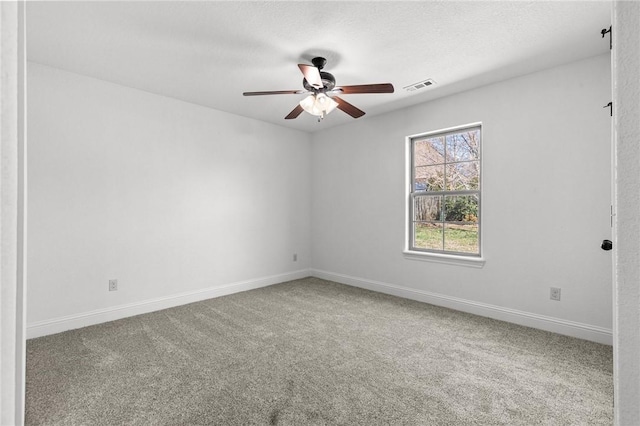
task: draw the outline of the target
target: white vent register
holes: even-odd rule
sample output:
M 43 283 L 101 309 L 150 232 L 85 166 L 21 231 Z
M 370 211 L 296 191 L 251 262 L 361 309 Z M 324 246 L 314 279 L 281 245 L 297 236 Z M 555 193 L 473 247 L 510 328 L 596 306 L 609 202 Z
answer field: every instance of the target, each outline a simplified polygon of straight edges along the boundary
M 427 79 L 427 80 L 412 84 L 408 86 L 405 86 L 404 89 L 411 92 L 416 90 L 425 88 L 435 84 L 435 81 L 432 79 Z

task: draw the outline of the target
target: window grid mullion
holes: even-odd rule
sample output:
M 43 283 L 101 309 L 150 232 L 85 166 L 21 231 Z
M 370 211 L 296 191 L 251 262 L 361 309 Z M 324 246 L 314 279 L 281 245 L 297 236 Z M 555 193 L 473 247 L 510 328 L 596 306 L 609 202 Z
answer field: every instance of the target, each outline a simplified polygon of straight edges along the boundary
M 440 194 L 453 196 L 462 195 L 469 195 L 480 194 L 480 190 L 459 190 L 457 191 L 417 191 L 412 193 L 412 195 L 417 196 L 429 196 L 429 195 L 433 196 L 440 195 Z
M 447 157 L 447 137 L 445 136 L 443 137 L 443 141 L 444 147 L 443 145 L 444 161 L 444 182 L 443 191 L 446 191 L 448 183 L 447 168 L 448 170 Z M 444 226 L 443 228 L 443 251 L 444 249 Z M 444 194 L 442 199 L 443 203 L 443 213 L 444 211 Z
M 442 237 L 442 247 L 441 245 L 443 252 L 445 249 L 445 220 L 446 216 L 445 207 L 445 196 L 444 192 L 441 196 L 441 215 Z M 445 170 L 445 177 L 446 175 L 446 168 Z M 446 143 L 446 138 L 445 141 Z

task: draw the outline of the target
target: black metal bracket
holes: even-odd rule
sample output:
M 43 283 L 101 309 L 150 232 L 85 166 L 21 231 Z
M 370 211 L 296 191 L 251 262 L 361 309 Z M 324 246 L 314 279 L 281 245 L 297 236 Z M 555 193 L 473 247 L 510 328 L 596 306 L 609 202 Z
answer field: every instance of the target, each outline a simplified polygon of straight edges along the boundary
M 612 38 L 611 33 L 612 27 L 610 26 L 608 30 L 606 28 L 601 30 L 601 34 L 603 39 L 607 33 L 609 33 L 610 43 L 610 51 L 612 48 Z
M 610 109 L 610 116 L 614 115 L 613 114 L 613 106 L 612 102 L 609 102 L 608 104 L 603 107 L 604 108 L 605 108 L 609 107 Z

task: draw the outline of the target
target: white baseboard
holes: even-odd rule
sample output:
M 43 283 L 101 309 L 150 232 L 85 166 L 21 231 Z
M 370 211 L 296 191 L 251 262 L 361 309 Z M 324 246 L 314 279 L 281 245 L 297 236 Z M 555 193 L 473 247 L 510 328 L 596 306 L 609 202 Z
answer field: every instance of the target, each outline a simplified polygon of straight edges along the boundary
M 164 297 L 101 309 L 27 324 L 27 338 L 29 339 L 48 335 L 133 316 L 209 299 L 254 289 L 292 280 L 300 279 L 310 276 L 310 269 L 296 271 L 233 283 L 190 292 L 181 293 Z
M 30 339 L 155 311 L 280 283 L 311 276 L 361 288 L 444 307 L 513 323 L 609 345 L 613 343 L 612 330 L 600 327 L 473 301 L 367 279 L 315 269 L 306 269 L 228 284 L 205 289 L 96 310 L 27 324 L 27 338 Z
M 521 325 L 565 335 L 608 345 L 613 344 L 612 330 L 600 327 L 522 311 L 463 299 L 406 287 L 315 269 L 311 269 L 310 274 L 315 277 L 387 294 L 440 306 Z

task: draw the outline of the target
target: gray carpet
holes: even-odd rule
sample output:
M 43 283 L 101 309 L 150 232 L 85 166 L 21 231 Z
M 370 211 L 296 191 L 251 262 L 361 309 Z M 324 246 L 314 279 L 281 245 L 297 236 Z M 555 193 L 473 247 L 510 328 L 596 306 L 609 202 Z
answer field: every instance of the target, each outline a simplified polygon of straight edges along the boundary
M 26 424 L 69 425 L 197 425 L 206 424 L 229 425 L 486 425 L 575 425 L 612 424 L 612 347 L 601 345 L 346 286 L 314 278 L 308 278 L 31 340 L 27 344 Z

